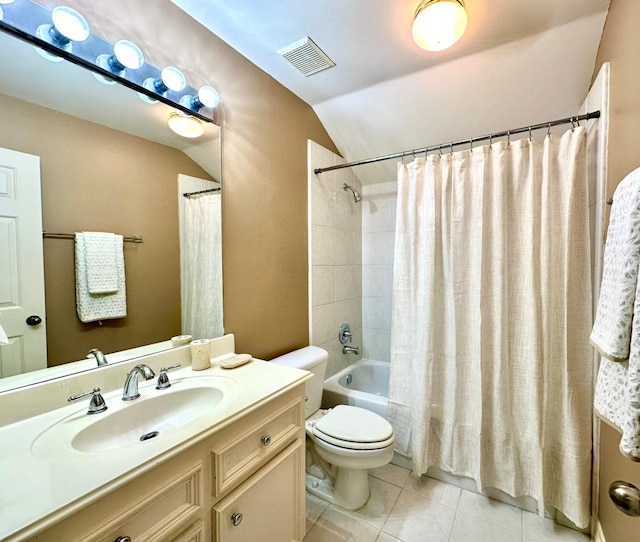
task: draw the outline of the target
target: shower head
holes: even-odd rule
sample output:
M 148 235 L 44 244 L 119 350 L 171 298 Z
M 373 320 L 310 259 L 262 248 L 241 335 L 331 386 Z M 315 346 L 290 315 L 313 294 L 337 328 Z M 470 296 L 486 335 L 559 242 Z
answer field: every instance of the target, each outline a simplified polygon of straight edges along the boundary
M 343 189 L 343 190 L 348 191 L 346 190 L 351 190 L 353 194 L 354 200 L 357 203 L 361 201 L 362 197 L 360 193 L 351 186 L 345 183 L 344 182 Z

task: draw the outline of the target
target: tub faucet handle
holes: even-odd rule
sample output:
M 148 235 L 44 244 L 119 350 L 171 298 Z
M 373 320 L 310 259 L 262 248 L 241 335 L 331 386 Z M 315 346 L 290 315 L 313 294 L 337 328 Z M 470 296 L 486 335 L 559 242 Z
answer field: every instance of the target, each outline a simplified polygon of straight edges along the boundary
M 339 340 L 342 345 L 350 344 L 352 340 L 352 335 L 349 324 L 345 323 L 340 327 L 339 336 Z

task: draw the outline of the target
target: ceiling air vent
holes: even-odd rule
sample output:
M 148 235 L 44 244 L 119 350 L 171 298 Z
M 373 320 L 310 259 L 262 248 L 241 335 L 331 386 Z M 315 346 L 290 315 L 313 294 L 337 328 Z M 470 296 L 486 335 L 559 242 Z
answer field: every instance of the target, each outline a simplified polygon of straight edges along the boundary
M 308 37 L 306 37 L 278 50 L 277 53 L 284 57 L 288 61 L 304 75 L 308 76 L 335 66 L 335 63 Z

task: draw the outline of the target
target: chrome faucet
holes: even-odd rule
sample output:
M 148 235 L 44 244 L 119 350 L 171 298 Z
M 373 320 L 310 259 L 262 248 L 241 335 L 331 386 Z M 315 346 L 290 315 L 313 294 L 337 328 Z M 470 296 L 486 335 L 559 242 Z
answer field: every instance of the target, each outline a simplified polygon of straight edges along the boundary
M 359 355 L 359 347 L 357 346 L 354 347 L 350 346 L 344 345 L 342 349 L 343 354 L 352 354 Z
M 124 386 L 122 400 L 125 401 L 132 401 L 140 396 L 138 389 L 138 379 L 139 375 L 143 376 L 146 381 L 154 378 L 155 374 L 151 368 L 144 364 L 139 364 L 134 367 L 127 375 Z
M 91 356 L 94 356 L 97 362 L 98 367 L 99 366 L 103 366 L 108 364 L 107 360 L 103 352 L 96 348 L 94 348 L 88 352 L 86 356 L 87 358 L 91 358 Z

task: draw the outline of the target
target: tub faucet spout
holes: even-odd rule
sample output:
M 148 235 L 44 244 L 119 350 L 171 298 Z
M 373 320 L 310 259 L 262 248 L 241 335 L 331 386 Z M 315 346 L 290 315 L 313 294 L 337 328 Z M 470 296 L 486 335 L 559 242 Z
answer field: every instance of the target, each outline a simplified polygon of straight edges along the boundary
M 359 355 L 359 347 L 357 346 L 354 347 L 345 345 L 342 347 L 343 354 L 352 354 Z

